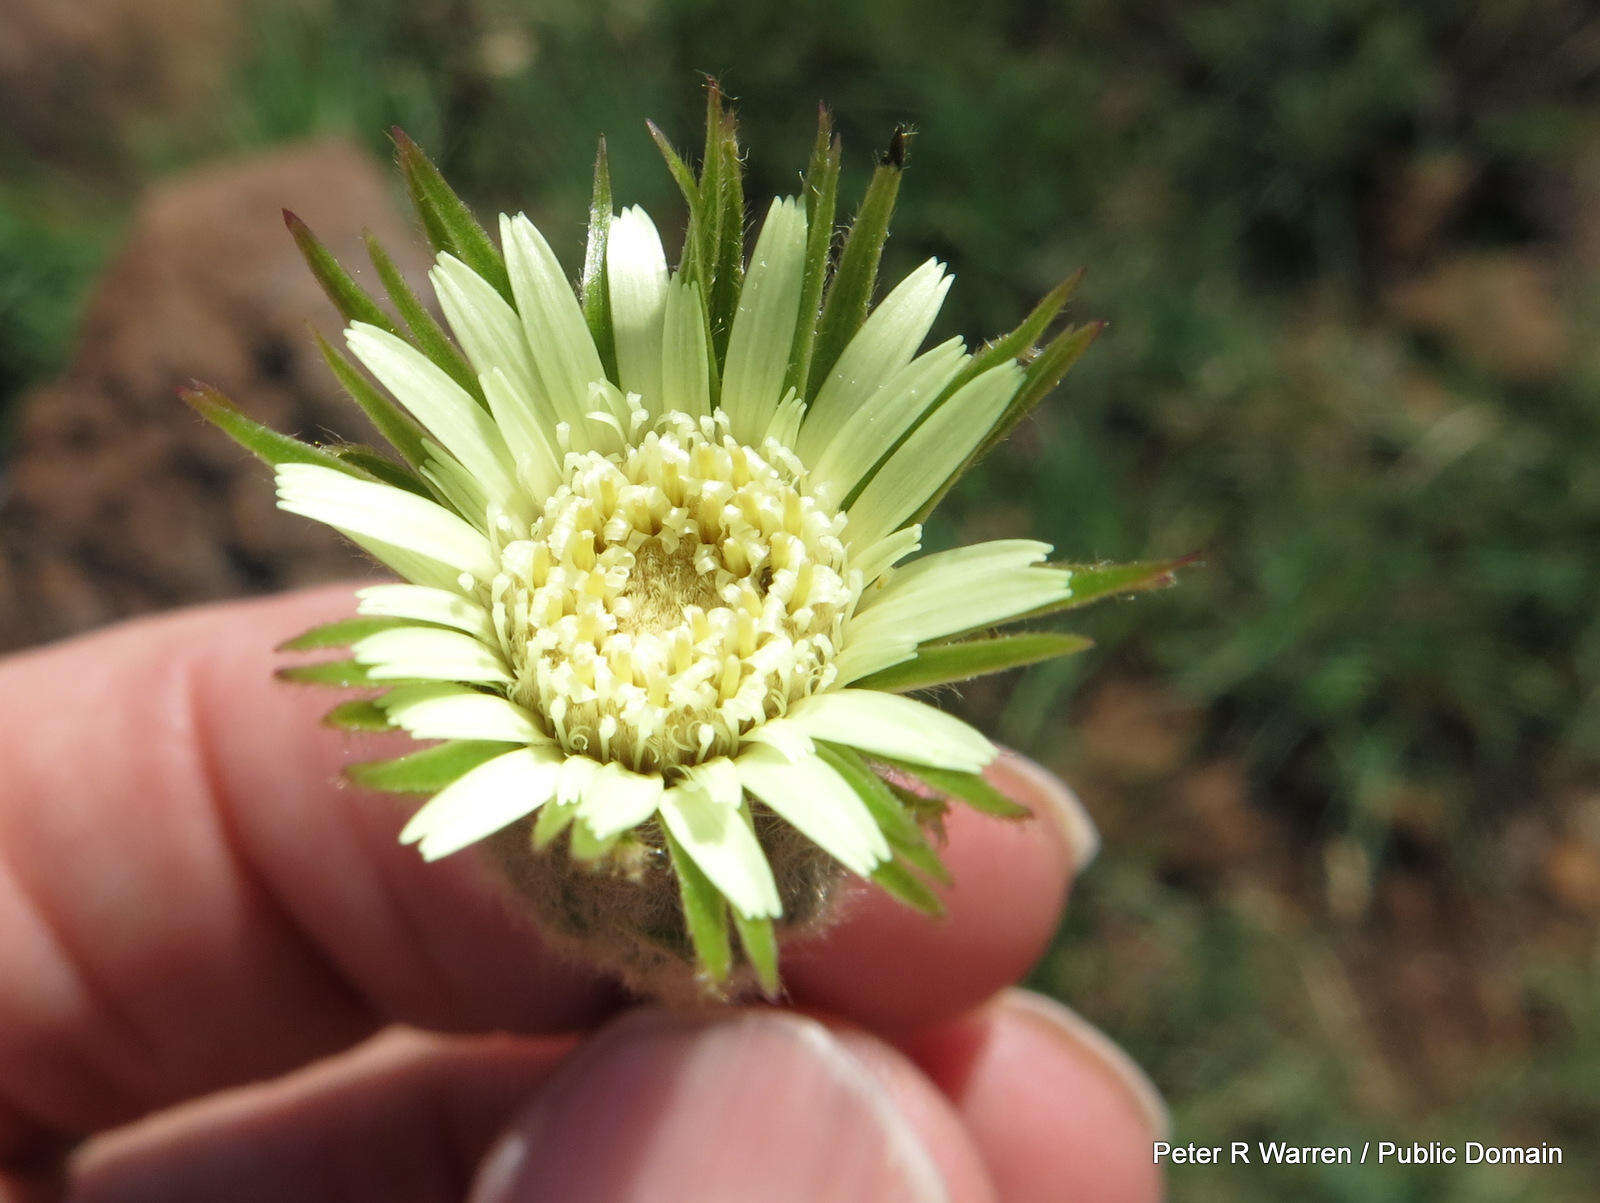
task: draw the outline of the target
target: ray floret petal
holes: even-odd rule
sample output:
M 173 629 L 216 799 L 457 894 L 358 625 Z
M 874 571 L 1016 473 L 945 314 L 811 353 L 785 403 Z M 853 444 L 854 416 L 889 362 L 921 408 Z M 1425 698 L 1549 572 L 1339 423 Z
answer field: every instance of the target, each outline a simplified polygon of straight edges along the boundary
M 1075 651 L 1085 642 L 1062 634 L 988 638 L 990 628 L 1169 580 L 1174 563 L 1074 570 L 1048 563 L 1048 545 L 1015 538 L 919 556 L 925 512 L 1068 368 L 1098 328 L 1069 327 L 1031 355 L 1071 289 L 1059 289 L 1017 329 L 972 354 L 959 337 L 927 347 L 953 276 L 930 259 L 870 304 L 906 153 L 903 135 L 878 170 L 837 255 L 831 234 L 840 160 L 826 112 L 802 196 L 771 201 L 746 261 L 742 153 L 731 114 L 712 85 L 705 156 L 697 173 L 653 130 L 690 207 L 682 257 L 670 264 L 656 222 L 637 206 L 613 212 L 609 168 L 601 155 L 581 289 L 526 214 L 500 217 L 498 247 L 411 141 L 401 141 L 400 163 L 437 256 L 429 277 L 445 325 L 427 316 L 379 249 L 373 255 L 402 320 L 363 292 L 300 222 L 290 229 L 347 320 L 348 355 L 322 346 L 340 381 L 396 447 L 393 459 L 358 448 L 309 446 L 256 425 L 209 388 L 185 393 L 194 408 L 275 467 L 280 507 L 336 528 L 404 579 L 359 591 L 356 617 L 307 632 L 290 649 L 348 646 L 348 659 L 289 670 L 294 679 L 363 685 L 379 693 L 329 715 L 339 726 L 395 728 L 433 746 L 351 771 L 362 783 L 431 795 L 400 834 L 430 861 L 482 842 L 553 936 L 659 994 L 687 972 L 700 989 L 777 988 L 776 933 L 820 921 L 841 873 L 874 878 L 908 903 L 935 909 L 943 870 L 921 830 L 952 803 L 1011 813 L 982 776 L 997 749 L 968 723 L 874 682 L 910 689 Z

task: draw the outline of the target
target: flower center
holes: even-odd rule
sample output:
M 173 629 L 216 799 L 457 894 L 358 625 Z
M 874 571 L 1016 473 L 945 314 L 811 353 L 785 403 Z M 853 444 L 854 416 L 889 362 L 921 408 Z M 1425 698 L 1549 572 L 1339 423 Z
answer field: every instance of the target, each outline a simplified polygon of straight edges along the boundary
M 550 731 L 568 751 L 647 772 L 663 771 L 734 751 L 742 734 L 832 680 L 842 623 L 860 588 L 846 573 L 842 516 L 804 490 L 803 469 L 787 450 L 769 441 L 761 452 L 740 444 L 711 423 L 671 414 L 636 444 L 617 453 L 570 453 L 566 481 L 548 499 L 525 537 L 506 544 L 493 588 L 495 620 L 513 672 L 512 696 L 544 716 Z

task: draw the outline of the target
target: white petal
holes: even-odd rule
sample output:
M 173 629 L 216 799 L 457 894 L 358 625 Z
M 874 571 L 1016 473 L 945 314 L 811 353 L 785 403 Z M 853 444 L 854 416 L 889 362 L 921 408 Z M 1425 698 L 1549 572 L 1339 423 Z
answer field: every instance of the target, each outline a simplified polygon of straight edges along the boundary
M 895 530 L 964 463 L 1001 416 L 1022 382 L 1022 369 L 1010 360 L 976 377 L 925 418 L 871 479 L 850 507 L 845 536 L 851 546 L 870 544 Z
M 1037 566 L 1052 550 L 1048 544 L 1024 540 L 1004 540 L 964 547 L 924 557 L 894 572 L 881 590 L 868 592 L 850 625 L 845 641 L 891 632 L 920 642 L 999 623 L 1070 597 L 1070 574 L 1062 570 Z
M 668 270 L 659 234 L 646 212 L 637 206 L 625 210 L 610 223 L 606 244 L 606 265 L 620 388 L 639 394 L 651 413 L 661 413 L 661 377 L 663 322 L 668 286 Z
M 859 876 L 867 876 L 891 854 L 887 841 L 858 795 L 836 771 L 813 755 L 793 762 L 771 748 L 756 746 L 747 748 L 735 762 L 742 785 L 785 820 Z
M 544 238 L 525 215 L 501 218 L 502 241 L 513 291 L 543 395 L 549 396 L 556 417 L 569 423 L 575 437 L 582 437 L 589 405 L 589 384 L 606 377 L 573 289 Z
M 870 675 L 910 659 L 916 654 L 918 644 L 916 640 L 891 632 L 863 632 L 852 630 L 841 652 L 834 662 L 836 687 L 848 685 Z
M 421 474 L 450 508 L 465 518 L 481 531 L 488 532 L 490 502 L 486 488 L 458 461 L 433 440 L 425 436 L 421 440 L 427 454 L 420 468 Z
M 686 768 L 683 773 L 687 779 L 700 788 L 716 803 L 736 809 L 743 803 L 742 790 L 738 774 L 732 761 L 726 757 L 718 757 Z
M 579 814 L 596 838 L 602 840 L 637 826 L 655 814 L 665 789 L 663 780 L 659 775 L 634 773 L 613 762 L 601 766 L 588 783 Z
M 491 500 L 505 500 L 513 490 L 510 456 L 490 415 L 444 371 L 403 340 L 376 327 L 357 322 L 345 332 L 349 348 L 373 374 L 471 474 Z
M 411 679 L 493 684 L 509 682 L 510 677 L 498 652 L 464 633 L 436 628 L 406 627 L 379 632 L 357 641 L 351 648 L 352 657 L 359 663 L 369 667 L 369 676 L 377 680 Z
M 934 322 L 953 278 L 946 275 L 944 265 L 931 259 L 912 272 L 884 298 L 845 347 L 810 408 L 799 451 L 808 462 L 817 457 L 851 415 L 867 404 L 882 385 L 909 363 Z
M 497 637 L 488 614 L 481 605 L 452 591 L 407 584 L 368 586 L 357 591 L 359 614 L 375 616 L 402 618 L 451 627 L 465 632 L 487 642 L 491 642 Z
M 697 283 L 679 276 L 674 276 L 667 293 L 663 318 L 662 374 L 662 412 L 677 411 L 697 418 L 710 415 L 709 365 L 705 314 Z
M 292 463 L 279 466 L 276 475 L 280 508 L 326 523 L 349 534 L 387 543 L 483 580 L 491 579 L 497 570 L 494 552 L 484 536 L 459 516 L 430 500 L 385 484 L 362 481 L 337 470 L 317 465 Z
M 805 268 L 806 222 L 803 206 L 793 198 L 774 200 L 756 243 L 729 337 L 719 406 L 729 415 L 733 436 L 746 444 L 756 444 L 766 429 L 779 402 L 794 337 Z
M 977 772 L 994 760 L 996 748 L 972 727 L 932 707 L 911 699 L 872 690 L 842 689 L 814 695 L 790 707 L 786 718 L 813 737 L 920 764 L 968 772 Z
M 667 829 L 722 894 L 747 918 L 774 918 L 782 914 L 776 884 L 764 853 L 739 809 L 714 801 L 698 785 L 686 784 L 667 789 L 660 803 L 660 813 Z
M 393 722 L 418 740 L 441 739 L 482 740 L 529 744 L 548 744 L 554 742 L 536 725 L 529 711 L 503 697 L 449 684 L 398 686 L 376 702 Z
M 828 482 L 841 500 L 893 449 L 895 444 L 927 410 L 968 361 L 961 339 L 952 339 L 907 364 L 885 380 L 872 395 L 862 400 L 856 409 L 845 415 L 812 467 L 816 480 Z
M 851 552 L 849 568 L 862 574 L 862 586 L 869 585 L 896 563 L 919 548 L 922 528 L 919 524 L 913 524 L 889 535 L 872 545 Z
M 529 398 L 538 396 L 538 381 L 520 317 L 491 284 L 455 257 L 442 253 L 430 275 L 447 320 L 475 370 L 481 375 L 498 369 Z
M 416 584 L 443 590 L 459 590 L 462 572 L 458 569 L 383 541 L 359 535 L 345 529 L 343 534 L 377 561 L 385 565 L 405 579 Z
M 558 750 L 542 747 L 517 749 L 479 765 L 437 794 L 416 813 L 400 834 L 402 843 L 419 843 L 422 856 L 431 861 L 450 854 L 493 833 L 533 812 L 551 799 L 562 755 Z
M 525 392 L 497 367 L 481 375 L 480 381 L 496 423 L 502 432 L 517 468 L 518 476 L 530 497 L 542 500 L 554 492 L 561 482 L 560 464 L 561 457 L 556 448 L 552 425 L 540 414 L 529 393 Z
M 810 736 L 786 719 L 778 718 L 760 723 L 742 737 L 744 742 L 763 744 L 776 750 L 788 759 L 793 760 L 812 755 L 815 745 Z
M 568 756 L 561 769 L 556 788 L 556 800 L 559 805 L 570 805 L 580 803 L 590 783 L 601 767 L 597 762 L 582 756 Z

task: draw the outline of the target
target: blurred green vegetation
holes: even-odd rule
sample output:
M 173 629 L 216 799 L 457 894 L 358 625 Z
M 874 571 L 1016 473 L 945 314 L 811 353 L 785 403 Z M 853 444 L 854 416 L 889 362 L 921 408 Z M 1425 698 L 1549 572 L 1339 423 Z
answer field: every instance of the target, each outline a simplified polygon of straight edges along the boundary
M 1592 784 L 1600 737 L 1600 353 L 1580 336 L 1600 310 L 1600 190 L 1576 165 L 1600 160 L 1600 39 L 1582 8 L 1554 0 L 1488 5 L 1335 0 L 953 5 L 835 0 L 771 8 L 709 0 L 556 1 L 528 10 L 507 0 L 307 0 L 259 8 L 223 101 L 207 114 L 138 132 L 134 179 L 239 148 L 337 130 L 387 155 L 386 128 L 401 123 L 483 210 L 529 207 L 574 265 L 597 132 L 607 134 L 619 196 L 664 214 L 679 207 L 641 124 L 646 115 L 691 147 L 700 112 L 694 72 L 713 72 L 740 102 L 754 197 L 792 190 L 821 99 L 835 109 L 858 196 L 874 153 L 897 120 L 919 129 L 888 260 L 891 274 L 935 253 L 959 272 L 943 332 L 981 336 L 1007 327 L 1044 291 L 1080 264 L 1090 269 L 1074 313 L 1110 319 L 1110 330 L 1039 418 L 956 494 L 936 540 L 963 529 L 1044 537 L 1071 560 L 1204 552 L 1209 565 L 1169 593 L 1085 615 L 1097 651 L 1018 681 L 1000 720 L 1006 738 L 1068 768 L 1076 745 L 1058 720 L 1111 674 L 1160 681 L 1202 716 L 1185 760 L 1241 763 L 1254 807 L 1272 814 L 1315 880 L 1295 897 L 1312 918 L 1286 930 L 1223 888 L 1192 888 L 1131 836 L 1090 879 L 1039 984 L 1078 1001 L 1143 1059 L 1176 1102 L 1183 1139 L 1563 1139 L 1571 1161 L 1594 1155 L 1600 1040 L 1594 973 L 1583 957 L 1515 960 L 1510 992 L 1540 1019 L 1537 1044 L 1484 1060 L 1447 1108 L 1366 1040 L 1359 1014 L 1333 1021 L 1319 974 L 1343 963 L 1346 932 L 1320 929 L 1323 854 L 1333 848 L 1358 920 L 1377 880 L 1394 864 L 1424 867 L 1494 905 L 1523 897 L 1501 871 L 1501 825 L 1513 811 L 1554 812 L 1565 791 Z M 0 398 L 60 364 L 81 298 L 117 221 L 104 204 L 49 206 L 49 188 L 82 199 L 86 184 L 36 165 L 9 172 L 0 199 L 0 304 Z M 1576 1174 L 1322 1170 L 1178 1175 L 1182 1198 L 1461 1199 L 1582 1198 Z M 1545 289 L 1501 291 L 1488 262 Z M 1450 306 L 1481 284 L 1491 303 L 1462 317 Z M 1166 949 L 1147 973 L 1124 953 L 1129 944 Z

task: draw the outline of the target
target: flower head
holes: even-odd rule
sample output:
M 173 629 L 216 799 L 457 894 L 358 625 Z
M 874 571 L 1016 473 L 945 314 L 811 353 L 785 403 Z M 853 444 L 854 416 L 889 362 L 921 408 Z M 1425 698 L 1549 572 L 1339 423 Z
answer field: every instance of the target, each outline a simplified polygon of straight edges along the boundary
M 972 354 L 958 338 L 922 350 L 951 280 L 942 264 L 928 261 L 868 308 L 904 155 L 902 135 L 876 173 L 836 262 L 831 256 L 840 149 L 824 116 L 802 197 L 772 202 L 745 265 L 743 196 L 732 119 L 713 88 L 706 159 L 697 177 L 662 143 L 691 208 L 684 252 L 672 271 L 652 219 L 635 207 L 614 214 L 602 148 L 583 284 L 578 292 L 528 217 L 502 217 L 497 248 L 414 145 L 400 136 L 401 165 L 438 255 L 430 278 L 448 329 L 434 322 L 378 247 L 373 258 L 404 326 L 363 293 L 298 221 L 289 225 L 344 317 L 350 359 L 324 345 L 331 367 L 394 448 L 394 458 L 356 447 L 313 448 L 255 426 L 209 389 L 189 394 L 201 411 L 276 466 L 280 506 L 337 528 L 405 580 L 360 591 L 357 617 L 306 633 L 291 648 L 349 645 L 350 659 L 289 670 L 288 676 L 382 690 L 331 715 L 343 725 L 399 728 L 436 747 L 351 771 L 370 785 L 432 794 L 401 832 L 431 860 L 489 839 L 550 928 L 657 989 L 660 965 L 698 965 L 701 983 L 720 984 L 734 968 L 730 922 L 747 966 L 768 991 L 776 988 L 775 924 L 814 921 L 841 870 L 874 879 L 914 906 L 938 907 L 927 881 L 943 874 L 925 830 L 952 799 L 1002 813 L 1015 811 L 980 776 L 996 751 L 979 732 L 904 692 L 1079 650 L 1085 640 L 1051 633 L 984 635 L 991 627 L 1167 580 L 1172 564 L 1056 567 L 1042 543 L 1007 539 L 919 557 L 922 516 L 964 470 L 1054 385 L 1099 329 L 1072 326 L 1035 348 L 1072 289 L 1058 288 L 1017 330 Z

